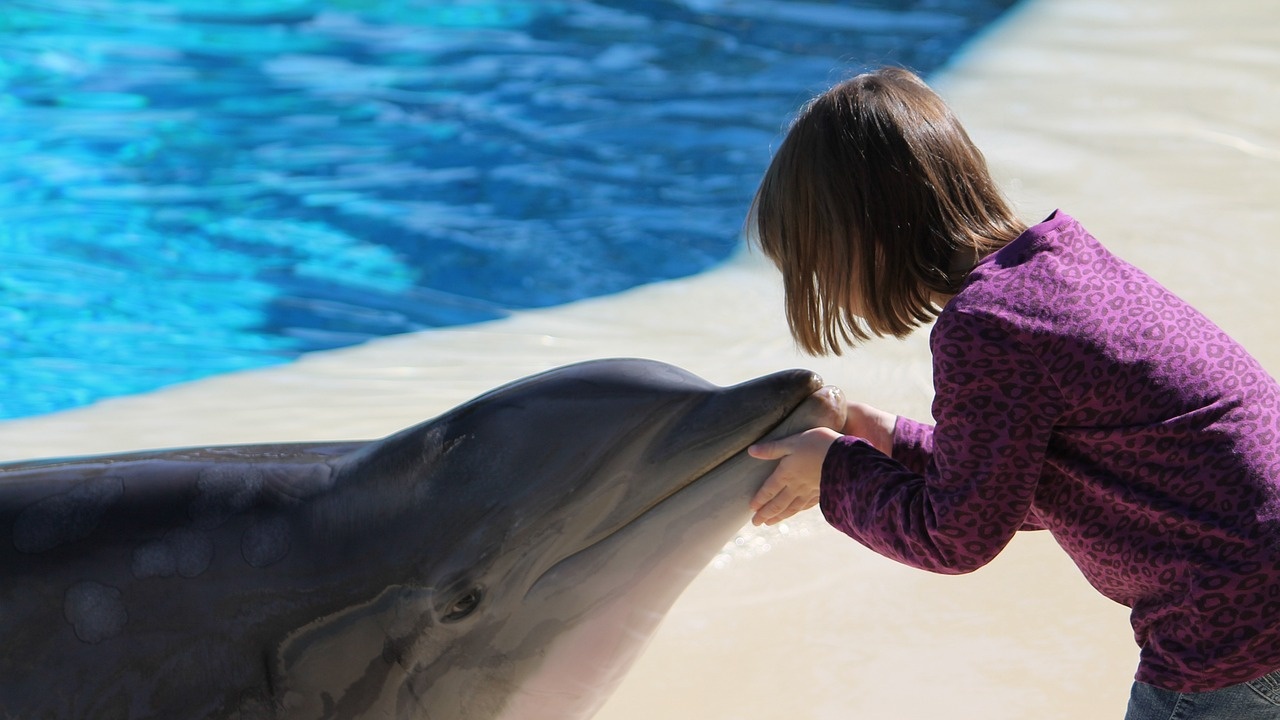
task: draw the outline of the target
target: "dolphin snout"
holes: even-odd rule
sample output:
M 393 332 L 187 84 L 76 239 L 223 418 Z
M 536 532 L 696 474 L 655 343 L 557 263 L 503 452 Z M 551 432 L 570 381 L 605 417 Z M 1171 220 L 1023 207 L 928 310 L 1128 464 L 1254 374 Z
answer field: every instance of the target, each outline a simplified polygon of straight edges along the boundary
M 843 392 L 838 387 L 827 385 L 820 387 L 799 402 L 787 416 L 762 439 L 771 440 L 794 435 L 816 427 L 827 427 L 842 433 L 847 417 L 847 400 Z
M 719 388 L 705 396 L 670 428 L 658 445 L 668 454 L 709 453 L 716 457 L 713 464 L 717 464 L 761 437 L 782 422 L 823 388 L 822 377 L 809 370 L 796 369 L 778 372 L 725 388 Z M 827 405 L 835 408 L 834 401 Z
M 778 372 L 733 386 L 725 389 L 720 397 L 723 403 L 740 405 L 748 414 L 763 418 L 773 416 L 775 424 L 814 397 L 821 397 L 835 414 L 837 407 L 843 408 L 843 394 L 833 386 L 825 386 L 822 377 L 811 370 L 793 369 Z

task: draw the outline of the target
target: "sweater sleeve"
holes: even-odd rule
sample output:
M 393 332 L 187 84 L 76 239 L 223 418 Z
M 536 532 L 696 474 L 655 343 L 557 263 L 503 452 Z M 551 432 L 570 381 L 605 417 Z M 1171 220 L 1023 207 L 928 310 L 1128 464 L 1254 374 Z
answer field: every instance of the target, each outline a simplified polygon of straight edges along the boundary
M 892 453 L 892 458 L 917 474 L 925 474 L 932 460 L 933 446 L 933 426 L 910 419 L 899 415 L 894 426 Z
M 892 458 L 913 472 L 922 475 L 927 473 L 933 459 L 933 426 L 898 415 L 895 425 L 892 452 Z M 1047 526 L 1035 515 L 1034 508 L 1028 515 L 1020 530 L 1025 531 L 1045 530 Z
M 934 362 L 934 428 L 905 419 L 896 424 L 892 459 L 857 438 L 840 438 L 830 449 L 823 464 L 820 503 L 824 515 L 831 524 L 875 551 L 909 565 L 941 573 L 955 574 L 973 571 L 995 558 L 1019 529 L 1040 527 L 1031 509 L 1052 428 L 1062 411 L 1061 393 L 1041 361 L 995 319 L 959 312 L 940 315 L 931 339 Z

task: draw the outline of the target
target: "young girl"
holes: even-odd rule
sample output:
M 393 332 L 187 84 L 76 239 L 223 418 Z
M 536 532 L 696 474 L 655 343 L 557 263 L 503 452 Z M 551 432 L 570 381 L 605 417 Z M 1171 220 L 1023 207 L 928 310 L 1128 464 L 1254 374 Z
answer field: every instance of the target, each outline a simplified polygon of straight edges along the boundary
M 982 156 L 941 99 L 908 70 L 886 68 L 847 80 L 810 102 L 795 121 L 762 180 L 752 208 L 756 242 L 783 273 L 789 327 L 800 346 L 811 354 L 836 353 L 873 335 L 902 337 L 933 318 L 934 427 L 851 402 L 842 435 L 822 428 L 751 448 L 754 457 L 781 461 L 752 502 L 756 523 L 775 523 L 817 503 L 829 523 L 882 555 L 939 573 L 969 573 L 993 559 L 1019 530 L 1047 529 L 1100 593 L 1129 607 L 1141 654 L 1127 720 L 1185 718 L 1280 719 L 1280 386 L 1247 352 L 1199 313 L 1140 271 L 1111 254 L 1075 220 L 1059 210 L 1030 229 L 1018 221 L 992 182 Z

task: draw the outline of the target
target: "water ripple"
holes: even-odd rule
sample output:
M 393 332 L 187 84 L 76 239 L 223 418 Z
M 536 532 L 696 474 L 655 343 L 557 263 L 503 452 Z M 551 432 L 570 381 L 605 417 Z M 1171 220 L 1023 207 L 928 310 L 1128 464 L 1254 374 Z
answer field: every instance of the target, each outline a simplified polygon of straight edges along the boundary
M 1012 1 L 939 0 L 846 2 L 751 0 L 8 0 L 0 21 L 0 345 L 0 418 L 33 414 L 220 372 L 290 360 L 298 354 L 388 334 L 496 318 L 513 309 L 547 306 L 704 270 L 726 257 L 735 247 L 746 204 L 788 114 L 813 91 L 860 66 L 898 61 L 928 72 Z

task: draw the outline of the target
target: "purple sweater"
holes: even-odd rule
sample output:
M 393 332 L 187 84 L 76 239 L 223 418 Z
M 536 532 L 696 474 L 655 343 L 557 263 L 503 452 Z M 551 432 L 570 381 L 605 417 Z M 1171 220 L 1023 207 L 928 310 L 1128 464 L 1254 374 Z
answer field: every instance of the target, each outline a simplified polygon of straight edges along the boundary
M 944 573 L 968 573 L 993 559 L 1019 530 L 1048 529 L 1099 592 L 1132 609 L 1132 623 L 1141 652 L 1137 680 L 1178 692 L 1207 691 L 1254 679 L 1280 667 L 1280 386 L 1250 355 L 1206 318 L 1143 273 L 1110 253 L 1073 219 L 1059 211 L 978 265 L 938 318 L 931 335 L 935 390 L 933 426 L 899 418 L 891 459 L 852 435 L 839 439 L 825 457 L 820 506 L 829 523 L 881 554 L 913 566 Z

